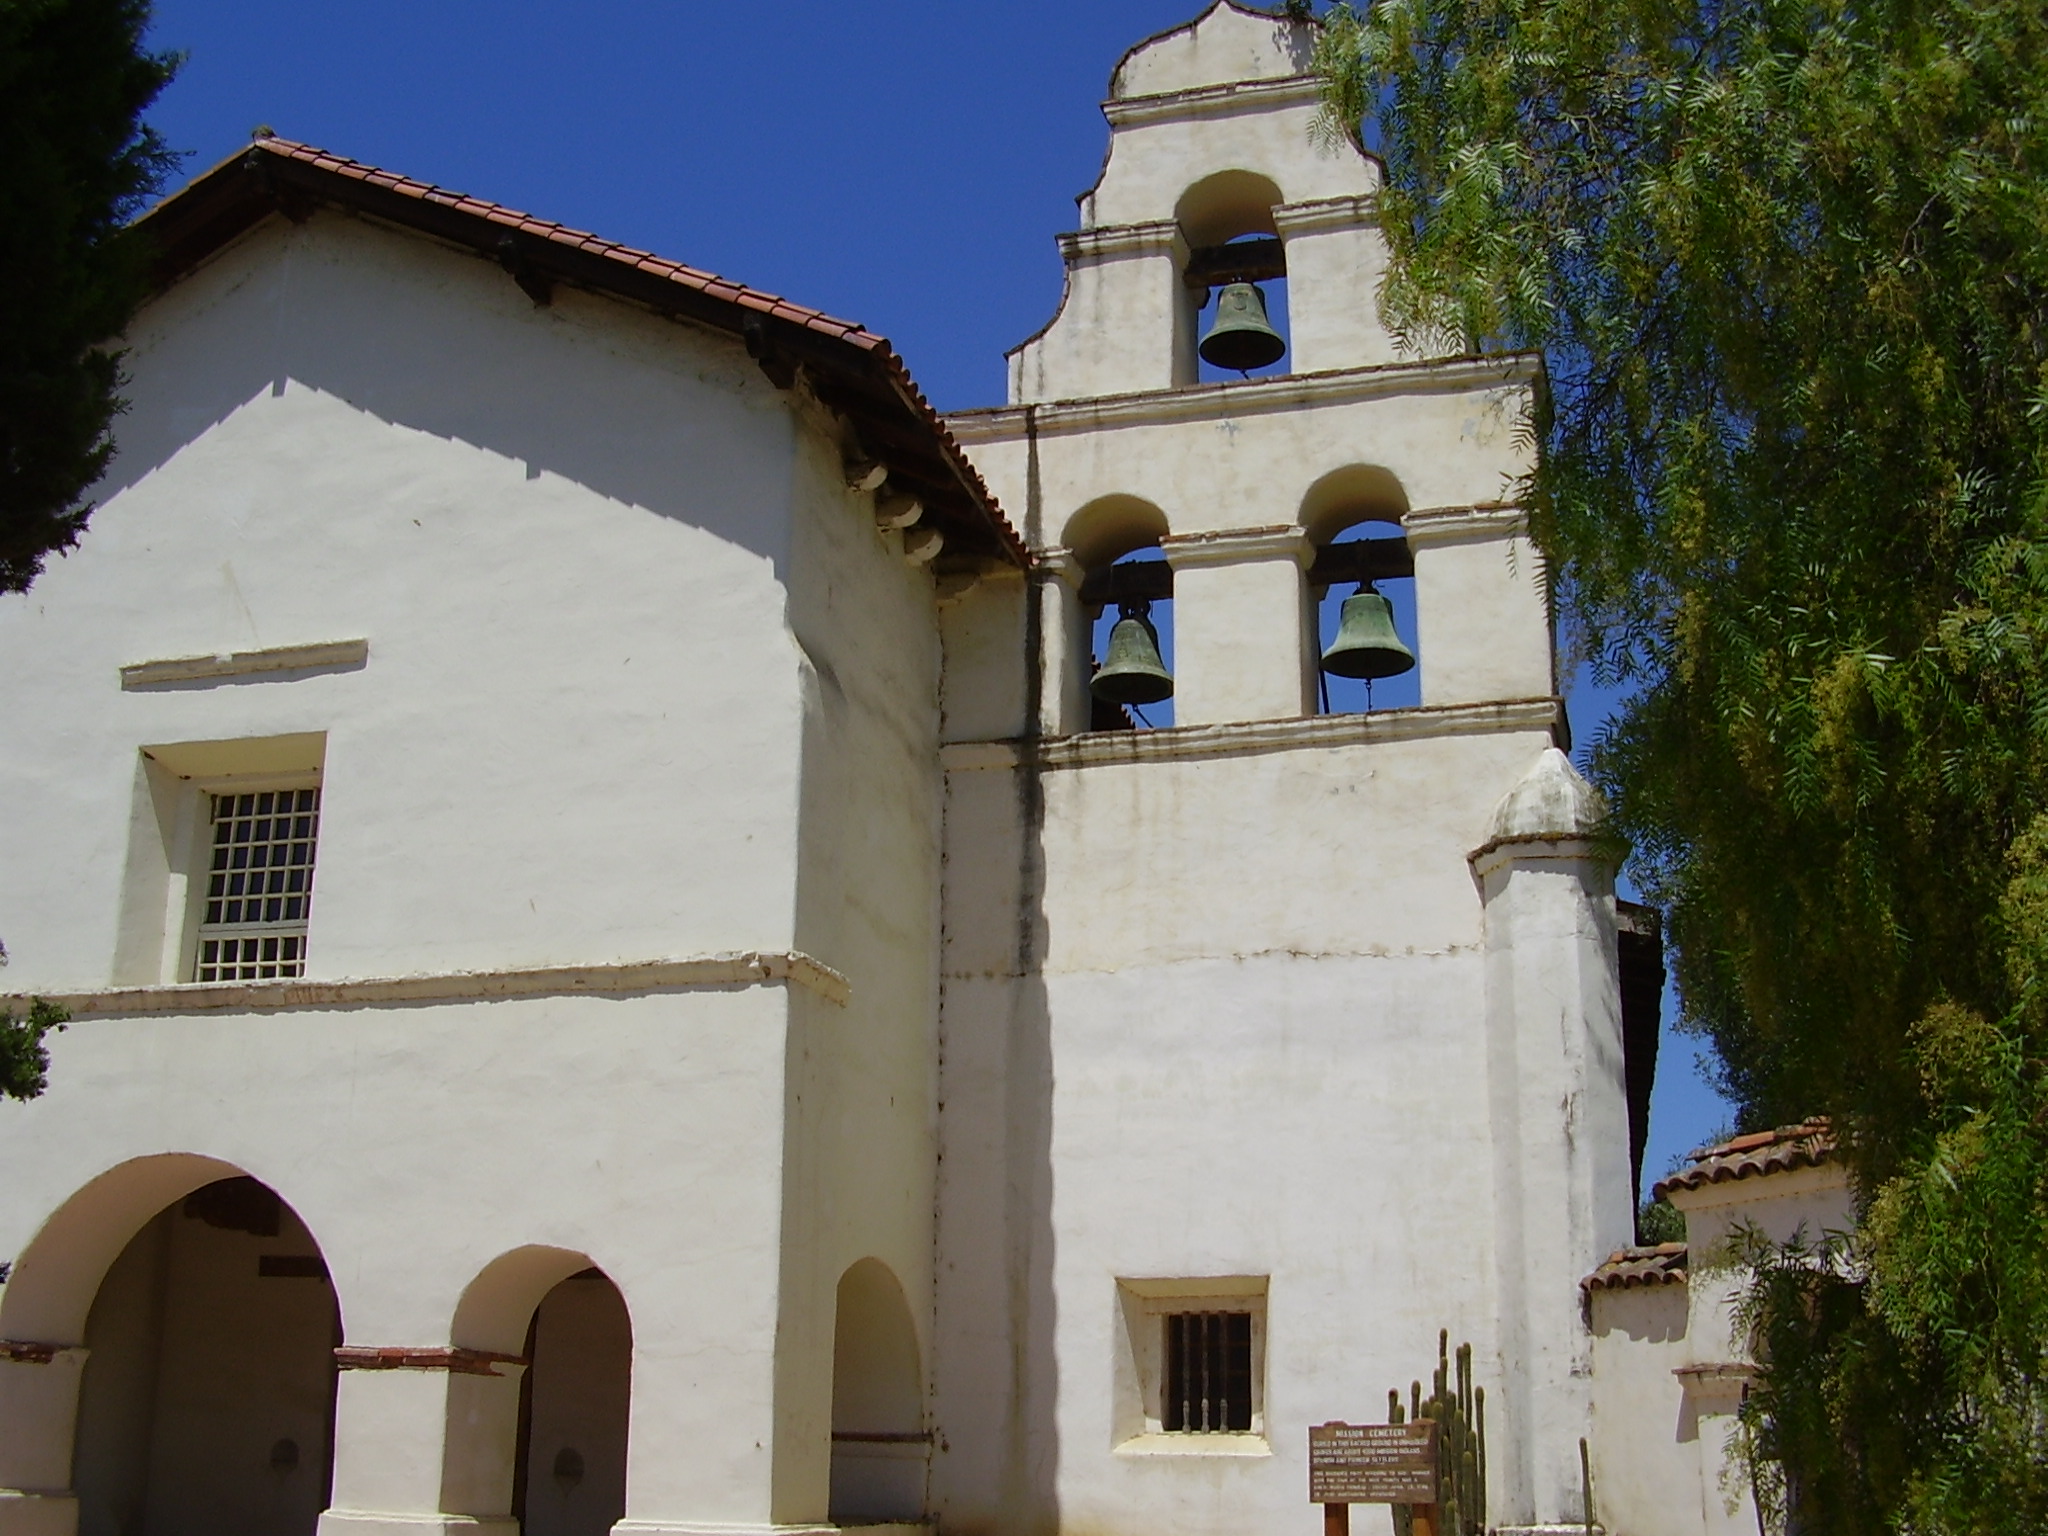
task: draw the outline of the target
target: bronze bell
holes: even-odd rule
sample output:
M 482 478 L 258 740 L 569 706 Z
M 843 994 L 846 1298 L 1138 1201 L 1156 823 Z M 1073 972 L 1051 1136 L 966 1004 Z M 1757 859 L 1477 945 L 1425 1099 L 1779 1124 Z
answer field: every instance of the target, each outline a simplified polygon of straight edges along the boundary
M 1369 582 L 1360 582 L 1356 593 L 1342 604 L 1339 632 L 1321 658 L 1322 669 L 1333 676 L 1370 680 L 1396 676 L 1411 670 L 1417 663 L 1413 652 L 1401 641 L 1394 624 L 1391 602 L 1374 590 Z
M 1200 357 L 1214 366 L 1243 372 L 1279 361 L 1286 351 L 1286 342 L 1269 323 L 1261 291 L 1251 282 L 1234 282 L 1223 287 L 1218 294 L 1216 318 L 1199 344 Z
M 1148 616 L 1149 602 L 1120 603 L 1119 617 L 1110 634 L 1104 662 L 1090 682 L 1091 693 L 1097 698 L 1116 705 L 1144 705 L 1160 702 L 1173 695 L 1173 679 L 1161 660 L 1157 634 Z

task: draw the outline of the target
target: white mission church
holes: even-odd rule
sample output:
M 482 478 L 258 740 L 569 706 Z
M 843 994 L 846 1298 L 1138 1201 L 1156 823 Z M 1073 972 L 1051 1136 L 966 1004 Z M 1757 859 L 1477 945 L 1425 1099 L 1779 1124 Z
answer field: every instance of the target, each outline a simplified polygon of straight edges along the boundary
M 89 538 L 0 616 L 0 910 L 8 993 L 67 1006 L 46 1095 L 0 1113 L 0 1536 L 824 1536 L 854 1526 L 879 1536 L 1312 1536 L 1307 1427 L 1378 1418 L 1451 1330 L 1486 1389 L 1490 1526 L 1681 1536 L 1756 1528 L 1725 1444 L 1746 1369 L 1718 1290 L 1676 1248 L 1629 1250 L 1662 976 L 1653 916 L 1616 907 L 1596 796 L 1570 766 L 1540 560 L 1511 501 L 1537 359 L 1405 355 L 1376 321 L 1375 164 L 1311 144 L 1310 24 L 1223 1 L 1128 53 L 1111 78 L 1108 159 L 1070 234 L 1060 312 L 1011 355 L 1009 402 L 940 419 L 879 335 L 689 267 L 281 139 L 260 140 L 150 213 L 162 280 L 127 337 L 132 399 Z M 1700 1236 L 1749 1213 L 1782 1231 L 1847 1209 L 1822 1127 L 1717 1148 L 1669 1183 Z

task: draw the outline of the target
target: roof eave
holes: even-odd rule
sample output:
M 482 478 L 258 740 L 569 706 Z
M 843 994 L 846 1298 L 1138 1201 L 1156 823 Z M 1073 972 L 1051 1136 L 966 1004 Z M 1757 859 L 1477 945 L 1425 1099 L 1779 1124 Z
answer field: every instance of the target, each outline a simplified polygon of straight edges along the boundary
M 740 338 L 776 382 L 789 383 L 800 366 L 820 400 L 850 417 L 863 442 L 890 464 L 893 479 L 922 498 L 953 553 L 1027 567 L 1029 554 L 979 475 L 883 337 L 735 284 L 693 272 L 683 281 L 675 265 L 551 226 L 538 229 L 525 215 L 358 166 L 342 171 L 312 161 L 320 153 L 281 141 L 258 141 L 150 210 L 135 227 L 154 244 L 156 289 L 166 289 L 239 237 L 276 214 L 301 222 L 319 207 L 339 209 L 409 229 L 500 263 L 529 291 L 566 283 Z

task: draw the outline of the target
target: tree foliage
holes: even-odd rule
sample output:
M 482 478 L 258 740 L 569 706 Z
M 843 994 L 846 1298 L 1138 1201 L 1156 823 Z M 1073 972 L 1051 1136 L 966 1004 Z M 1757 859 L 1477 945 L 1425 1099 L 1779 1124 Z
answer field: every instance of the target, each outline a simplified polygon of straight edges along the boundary
M 1320 56 L 1331 131 L 1356 134 L 1373 118 L 1388 180 L 1381 207 L 1393 257 L 1382 312 L 1418 348 L 1543 348 L 1542 462 L 1521 489 L 1577 646 L 1628 699 L 1590 754 L 1649 895 L 1666 907 L 1686 1024 L 1712 1036 L 1729 1087 L 1751 1124 L 1833 1116 L 1867 1215 L 1848 1269 L 1795 1258 L 1757 1271 L 1766 1381 L 1749 1418 L 1812 1530 L 2041 1530 L 2048 1487 L 2044 1197 L 2048 1015 L 2034 991 L 2048 971 L 2048 542 L 2048 8 L 2032 0 L 1384 0 L 1327 16 Z
M 148 0 L 0 0 L 0 301 L 0 592 L 27 590 L 49 553 L 75 545 L 91 509 L 82 499 L 111 456 L 110 423 L 121 407 L 119 354 L 104 344 L 121 332 L 146 289 L 146 254 L 123 226 L 172 169 L 176 159 L 139 117 L 171 78 L 177 60 L 142 48 Z
M 43 1041 L 49 1033 L 62 1030 L 70 1017 L 64 1010 L 42 998 L 31 999 L 27 1015 L 18 1019 L 11 1009 L 0 1007 L 0 1095 L 22 1101 L 37 1097 L 47 1085 L 48 1053 Z

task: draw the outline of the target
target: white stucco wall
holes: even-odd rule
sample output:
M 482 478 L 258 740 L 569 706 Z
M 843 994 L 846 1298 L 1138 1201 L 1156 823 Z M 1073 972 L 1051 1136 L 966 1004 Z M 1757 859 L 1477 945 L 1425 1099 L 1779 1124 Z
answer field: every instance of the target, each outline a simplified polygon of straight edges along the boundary
M 1588 1300 L 1593 1337 L 1594 1429 L 1590 1439 L 1597 1511 L 1603 1525 L 1618 1536 L 1699 1536 L 1703 1517 L 1698 1415 L 1687 1402 L 1675 1370 L 1690 1359 L 1685 1284 L 1592 1292 Z
M 0 1337 L 74 1342 L 98 1271 L 39 1288 L 36 1232 L 82 1185 L 132 1159 L 196 1152 L 267 1181 L 300 1210 L 330 1263 L 352 1346 L 518 1348 L 518 1338 L 450 1338 L 459 1298 L 494 1256 L 535 1243 L 602 1266 L 623 1292 L 634 1326 L 629 1515 L 647 1522 L 769 1523 L 786 1507 L 822 1518 L 835 1265 L 876 1250 L 929 1295 L 936 691 L 931 591 L 839 484 L 830 424 L 772 388 L 736 344 L 565 289 L 539 311 L 490 263 L 323 213 L 297 229 L 274 220 L 146 310 L 132 334 L 133 405 L 91 534 L 25 598 L 0 599 L 0 664 L 10 717 L 44 723 L 0 744 L 0 923 L 12 955 L 8 986 L 49 993 L 180 980 L 165 842 L 151 790 L 193 791 L 143 767 L 149 744 L 312 737 L 324 798 L 308 979 L 462 974 L 841 946 L 851 1007 L 780 981 L 487 1000 L 446 985 L 430 1000 L 83 1018 L 55 1040 L 51 1091 L 30 1106 L 0 1106 L 0 1252 L 24 1261 L 0 1299 Z M 343 1372 L 333 1525 L 354 1532 L 442 1507 L 442 1402 L 517 1390 L 410 1370 Z M 146 660 L 352 638 L 369 640 L 366 665 L 123 691 L 117 669 Z M 28 1414 L 66 1366 L 1 1365 L 0 1416 Z M 62 1487 L 62 1447 L 47 1470 L 0 1466 L 0 1486 Z M 13 1500 L 0 1518 L 43 1519 L 49 1502 Z M 842 702 L 817 682 L 821 657 L 840 670 Z
M 940 780 L 937 760 L 939 647 L 931 576 L 902 557 L 902 534 L 878 531 L 864 501 L 845 492 L 838 453 L 822 429 L 806 440 L 793 559 L 792 613 L 805 660 L 804 780 L 797 910 L 797 948 L 827 956 L 852 984 L 846 1007 L 805 997 L 793 1009 L 789 1115 L 793 1136 L 785 1227 L 782 1388 L 776 1519 L 786 1522 L 822 1522 L 828 1510 L 835 1292 L 847 1268 L 869 1257 L 885 1265 L 908 1298 L 921 1360 L 928 1358 L 932 1309 Z
M 326 803 L 310 975 L 343 976 L 790 947 L 796 823 L 797 653 L 782 629 L 794 439 L 788 410 L 737 347 L 573 293 L 539 311 L 491 265 L 324 214 L 299 230 L 276 222 L 147 309 L 131 335 L 132 409 L 119 423 L 121 450 L 84 545 L 53 564 L 29 596 L 0 599 L 0 644 L 18 717 L 48 724 L 0 743 L 0 863 L 14 873 L 0 901 L 14 987 L 104 986 L 115 946 L 126 842 L 155 835 L 148 816 L 131 816 L 142 745 L 327 731 Z M 367 667 L 295 680 L 121 692 L 116 669 L 133 662 L 353 637 L 371 642 Z M 716 815 L 651 815 L 680 805 L 717 806 Z
M 1579 1275 L 1625 1235 L 1629 1212 L 1609 875 L 1581 840 L 1472 868 L 1496 805 L 1549 746 L 1555 683 L 1541 567 L 1506 496 L 1528 460 L 1517 433 L 1533 372 L 1523 359 L 1399 365 L 1366 291 L 1383 258 L 1369 204 L 1377 168 L 1307 142 L 1314 102 L 1293 28 L 1222 4 L 1124 60 L 1108 107 L 1113 147 L 1072 237 L 1065 308 L 1013 357 L 1011 405 L 951 422 L 1043 561 L 1031 595 L 984 583 L 943 607 L 946 797 L 935 1509 L 950 1530 L 1285 1529 L 1304 1521 L 1306 1425 L 1382 1415 L 1386 1390 L 1428 1373 L 1439 1327 L 1471 1342 L 1497 1412 L 1495 1521 L 1561 1520 L 1579 1511 L 1552 1464 L 1591 1427 Z M 1402 520 L 1415 559 L 1424 709 L 1398 721 L 1314 721 L 1306 576 L 1317 543 L 1367 519 Z M 1256 214 L 1288 240 L 1298 376 L 1194 386 L 1176 284 L 1188 243 Z M 1175 731 L 1087 736 L 1085 565 L 1130 548 L 1148 526 L 1174 569 Z M 1222 1439 L 1133 1431 L 1158 1407 L 1138 1400 L 1157 1312 L 1208 1287 L 1258 1310 L 1259 1430 Z M 1522 1076 L 1554 1114 L 1499 1102 Z M 1037 700 L 1032 719 L 985 702 L 996 691 Z M 1279 207 L 1235 208 L 1262 176 Z

